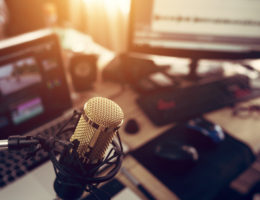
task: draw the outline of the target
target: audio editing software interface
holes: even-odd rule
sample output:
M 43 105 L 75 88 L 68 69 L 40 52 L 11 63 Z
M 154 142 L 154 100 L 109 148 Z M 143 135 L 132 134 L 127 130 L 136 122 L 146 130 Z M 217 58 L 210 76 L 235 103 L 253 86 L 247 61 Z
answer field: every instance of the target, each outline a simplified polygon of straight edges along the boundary
M 56 42 L 52 38 L 46 41 L 36 42 L 36 44 L 28 44 L 24 46 L 17 46 L 12 48 L 12 53 L 8 53 L 8 48 L 6 51 L 7 53 L 0 56 L 0 120 L 1 137 L 8 135 L 19 127 L 22 132 L 34 126 L 39 125 L 39 122 L 51 117 L 58 111 L 70 105 L 70 100 L 67 86 L 63 70 L 58 47 Z M 64 101 L 64 104 L 59 103 Z
M 212 0 L 198 0 L 194 1 L 184 0 L 180 1 L 174 0 L 145 0 L 143 1 L 135 1 L 133 21 L 133 39 L 132 43 L 137 47 L 147 46 L 154 48 L 159 47 L 181 49 L 217 51 L 243 51 L 260 50 L 260 13 L 259 15 L 260 2 L 256 0 L 230 0 L 225 2 Z

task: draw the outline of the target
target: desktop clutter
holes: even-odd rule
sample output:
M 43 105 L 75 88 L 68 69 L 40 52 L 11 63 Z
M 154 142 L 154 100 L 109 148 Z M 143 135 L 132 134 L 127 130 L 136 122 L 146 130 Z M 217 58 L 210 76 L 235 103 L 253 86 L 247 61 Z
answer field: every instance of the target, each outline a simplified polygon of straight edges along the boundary
M 240 74 L 236 74 L 229 76 L 224 76 L 224 70 L 217 70 L 217 75 L 199 79 L 193 80 L 191 84 L 186 87 L 182 87 L 182 82 L 190 81 L 184 76 L 170 76 L 167 72 L 169 66 L 158 66 L 150 60 L 145 59 L 140 61 L 140 58 L 126 57 L 126 55 L 120 55 L 113 60 L 103 71 L 102 76 L 104 81 L 112 81 L 122 85 L 128 84 L 139 94 L 136 102 L 150 120 L 156 125 L 161 126 L 175 122 L 178 124 L 150 142 L 130 153 L 145 167 L 179 197 L 182 199 L 210 199 L 217 198 L 220 192 L 228 187 L 229 183 L 233 180 L 249 166 L 254 162 L 255 158 L 251 150 L 243 143 L 237 140 L 230 135 L 218 125 L 206 120 L 201 116 L 205 113 L 228 106 L 233 107 L 236 103 L 252 99 L 260 95 L 258 88 L 253 88 L 251 84 L 251 79 L 246 75 Z M 138 123 L 137 119 L 130 119 L 126 122 L 125 129 L 126 133 L 136 134 L 143 129 Z M 133 67 L 133 72 L 129 72 Z
M 0 147 L 15 148 L 29 146 L 29 153 L 24 150 L 12 152 L 0 151 L 0 199 L 54 199 L 56 195 L 62 199 L 114 199 L 112 195 L 127 188 L 115 175 L 120 172 L 119 178 L 123 176 L 143 194 L 131 196 L 128 189 L 127 199 L 169 199 L 174 196 L 182 200 L 217 200 L 221 199 L 238 200 L 245 199 L 243 194 L 236 198 L 230 196 L 231 183 L 257 160 L 254 150 L 259 147 L 260 137 L 255 134 L 246 134 L 249 129 L 255 130 L 258 125 L 254 120 L 253 126 L 236 134 L 229 124 L 239 127 L 239 121 L 260 112 L 260 103 L 243 107 L 240 103 L 260 97 L 260 20 L 260 1 L 213 1 L 151 1 L 132 0 L 128 3 L 121 1 L 67 1 L 23 1 L 0 0 L 0 23 L 4 22 L 4 32 L 9 36 L 26 33 L 0 42 L 0 123 Z M 209 117 L 215 111 L 227 107 L 232 109 L 229 117 L 235 121 L 221 123 Z M 125 53 L 121 53 L 104 66 L 113 53 L 95 42 L 86 32 L 92 34 L 94 39 L 116 50 L 127 48 Z M 107 82 L 111 82 L 121 89 L 109 99 L 101 96 L 108 96 L 109 90 Z M 250 200 L 260 189 L 260 184 L 256 183 L 247 193 Z M 80 28 L 84 33 L 68 28 L 59 28 L 55 26 L 68 26 Z M 80 111 L 75 110 L 71 116 L 72 109 L 83 104 L 83 97 L 85 103 Z M 47 26 L 52 29 L 24 33 Z M 127 152 L 123 151 L 124 142 L 131 144 Z M 165 198 L 155 198 L 157 193 L 166 193 Z M 49 165 L 33 170 L 44 163 L 53 165 L 50 172 Z M 125 117 L 119 103 L 126 107 Z M 109 181 L 98 190 L 98 184 Z M 23 134 L 20 138 L 13 135 L 17 133 Z M 108 55 L 107 60 L 102 56 L 103 52 Z M 168 57 L 168 61 L 164 63 L 162 57 Z M 127 167 L 131 168 L 130 172 L 140 177 L 132 176 Z M 62 53 L 68 53 L 68 57 L 62 57 Z M 118 129 L 125 131 L 120 136 Z M 258 59 L 258 66 L 252 63 Z M 216 114 L 224 114 L 227 109 Z M 85 190 L 90 196 L 84 196 Z M 49 185 L 51 178 L 54 185 Z M 99 88 L 101 82 L 105 87 Z M 25 160 L 28 155 L 33 158 Z M 121 196 L 116 199 L 126 199 Z M 34 177 L 36 171 L 38 179 Z M 118 104 L 112 100 L 118 100 Z
M 222 70 L 218 70 L 216 78 L 212 75 L 210 79 L 202 77 L 191 81 L 191 83 L 184 87 L 182 82 L 189 82 L 185 76 L 172 76 L 166 73 L 170 66 L 166 65 L 158 66 L 150 59 L 137 58 L 124 54 L 118 56 L 109 63 L 102 72 L 102 82 L 111 81 L 123 86 L 127 84 L 131 86 L 138 94 L 136 101 L 138 105 L 155 125 L 160 126 L 177 122 L 177 124 L 148 143 L 129 153 L 135 158 L 180 198 L 183 199 L 212 199 L 218 196 L 221 191 L 228 186 L 230 182 L 251 165 L 255 158 L 251 150 L 243 143 L 237 140 L 230 135 L 218 125 L 207 120 L 202 117 L 204 113 L 218 109 L 227 106 L 233 107 L 236 103 L 260 96 L 260 91 L 251 87 L 250 83 L 250 79 L 247 75 L 236 74 L 229 76 L 225 76 Z M 124 128 L 126 133 L 138 138 L 138 132 L 142 130 L 142 126 L 138 123 L 138 119 L 131 118 L 126 121 Z
M 238 102 L 259 96 L 259 91 L 251 87 L 249 77 L 244 75 L 220 76 L 219 70 L 217 77 L 205 79 L 201 77 L 189 81 L 188 76 L 168 74 L 171 66 L 167 65 L 158 65 L 153 60 L 122 54 L 113 59 L 102 71 L 102 84 L 106 84 L 106 81 L 112 81 L 123 87 L 127 84 L 137 93 L 136 103 L 139 107 L 155 126 L 172 125 L 170 128 L 148 142 L 135 149 L 130 149 L 129 154 L 181 199 L 211 199 L 215 197 L 235 178 L 249 166 L 255 159 L 254 155 L 248 146 L 229 135 L 227 131 L 203 117 L 204 113 L 227 106 L 231 106 Z M 46 37 L 48 41 L 45 46 L 52 44 L 51 48 L 43 48 L 47 55 L 54 55 L 58 57 L 47 58 L 32 53 L 35 57 L 29 57 L 24 51 L 23 46 L 19 45 L 19 52 L 23 53 L 22 64 L 28 67 L 26 62 L 35 64 L 37 59 L 42 59 L 43 66 L 33 65 L 34 69 L 35 82 L 26 83 L 36 90 L 32 91 L 29 87 L 20 87 L 19 83 L 12 88 L 1 88 L 4 95 L 17 95 L 17 102 L 11 104 L 13 125 L 3 123 L 1 128 L 7 132 L 2 132 L 2 136 L 10 136 L 10 130 L 20 130 L 20 128 L 30 127 L 31 123 L 30 119 L 37 119 L 38 115 L 51 116 L 55 122 L 35 137 L 10 138 L 10 142 L 17 144 L 21 141 L 33 139 L 32 146 L 39 142 L 42 148 L 36 148 L 30 153 L 36 155 L 32 161 L 22 161 L 27 152 L 22 151 L 18 153 L 0 153 L 2 158 L 1 167 L 4 179 L 0 182 L 0 186 L 4 187 L 19 177 L 30 171 L 49 159 L 50 153 L 57 175 L 54 185 L 55 190 L 61 198 L 71 198 L 69 190 L 77 191 L 72 198 L 76 198 L 82 195 L 85 185 L 89 186 L 88 191 L 92 191 L 97 183 L 109 180 L 118 172 L 123 158 L 122 145 L 118 136 L 119 144 L 113 144 L 115 154 L 109 154 L 117 161 L 111 162 L 109 156 L 92 168 L 93 174 L 86 174 L 81 169 L 82 165 L 89 164 L 87 160 L 82 159 L 88 152 L 77 150 L 82 148 L 81 143 L 82 123 L 87 120 L 86 128 L 98 129 L 103 122 L 107 125 L 113 124 L 112 135 L 117 135 L 117 130 L 121 125 L 123 114 L 117 110 L 117 106 L 106 99 L 90 99 L 84 108 L 86 113 L 74 113 L 73 127 L 65 128 L 67 118 L 62 116 L 58 124 L 52 112 L 57 112 L 59 116 L 71 109 L 72 103 L 64 69 L 68 70 L 75 93 L 88 92 L 93 89 L 98 76 L 97 55 L 74 52 L 70 58 L 68 68 L 63 68 L 60 55 L 55 53 L 58 48 L 58 41 L 56 35 L 48 31 Z M 123 125 L 126 134 L 130 137 L 137 137 L 142 130 L 142 124 L 135 118 L 129 118 Z M 110 164 L 117 164 L 106 176 L 92 179 L 92 175 L 105 163 Z M 69 131 L 70 134 L 64 134 L 64 139 L 71 138 L 70 142 L 78 139 L 72 147 L 57 137 L 49 137 L 57 130 Z M 20 80 L 12 74 L 6 74 L 5 79 L 0 80 L 5 84 L 11 81 L 17 84 Z M 95 138 L 100 146 L 97 150 L 104 152 L 108 142 L 101 139 Z M 15 53 L 12 65 L 6 65 L 2 68 L 14 71 L 17 58 Z M 65 148 L 62 152 L 56 151 L 53 139 Z M 34 43 L 27 43 L 35 48 L 25 46 L 30 50 L 37 49 L 37 39 Z M 17 168 L 16 162 L 22 162 L 25 170 Z M 152 197 L 145 189 L 138 185 L 146 196 Z M 78 170 L 77 176 L 69 174 L 74 169 Z M 113 113 L 119 118 L 115 127 Z M 56 160 L 56 152 L 63 154 L 60 159 Z M 34 120 L 40 124 L 35 124 L 36 128 L 40 127 L 42 120 Z M 110 112 L 111 110 L 102 106 L 109 105 L 116 113 Z M 28 98 L 21 99 L 20 93 L 28 95 Z M 79 187 L 74 184 L 78 182 L 82 183 Z M 74 120 L 80 123 L 77 128 Z M 37 70 L 41 66 L 45 70 Z M 28 78 L 25 70 L 24 78 Z M 72 135 L 72 128 L 76 132 Z M 13 173 L 9 168 L 15 169 Z M 8 131 L 4 126 L 9 126 Z M 100 105 L 97 109 L 94 105 Z M 9 100 L 14 101 L 11 96 Z M 16 109 L 22 111 L 17 113 Z M 57 132 L 62 135 L 62 131 Z M 39 137 L 42 134 L 44 138 Z

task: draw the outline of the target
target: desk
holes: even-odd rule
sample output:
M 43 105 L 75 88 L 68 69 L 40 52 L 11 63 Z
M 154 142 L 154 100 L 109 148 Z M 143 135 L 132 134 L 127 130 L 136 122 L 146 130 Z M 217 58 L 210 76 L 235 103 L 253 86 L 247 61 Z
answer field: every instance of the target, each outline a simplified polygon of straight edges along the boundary
M 118 96 L 112 100 L 119 104 L 124 112 L 125 116 L 125 121 L 131 118 L 135 118 L 137 120 L 141 127 L 140 131 L 136 134 L 132 135 L 125 133 L 124 129 L 124 125 L 120 130 L 120 134 L 121 138 L 126 145 L 131 149 L 137 148 L 157 136 L 172 125 L 161 127 L 157 127 L 150 122 L 144 115 L 135 102 L 137 94 L 129 88 L 128 88 Z M 143 167 L 131 156 L 127 156 L 123 162 L 123 166 L 130 171 L 130 173 L 136 177 L 156 198 L 161 199 L 178 199 L 170 190 L 159 181 Z M 95 85 L 95 89 L 91 91 L 83 93 L 78 97 L 76 105 L 82 104 L 88 99 L 95 96 L 109 97 L 114 94 L 121 90 L 120 86 L 116 84 L 111 83 L 107 83 L 97 82 Z M 132 189 L 139 195 L 145 199 L 145 197 L 123 176 L 119 173 L 117 177 L 120 180 Z
M 99 81 L 95 85 L 94 90 L 82 93 L 78 99 L 82 104 L 88 99 L 95 96 L 111 97 L 117 94 L 112 100 L 119 104 L 123 110 L 125 115 L 125 121 L 132 118 L 136 119 L 140 125 L 140 131 L 135 135 L 127 134 L 124 130 L 124 125 L 120 130 L 120 134 L 123 141 L 128 145 L 131 150 L 135 149 L 146 143 L 159 135 L 172 126 L 172 124 L 160 127 L 153 125 L 140 109 L 136 103 L 137 94 L 131 89 L 127 88 L 119 94 L 121 87 L 117 84 Z M 246 143 L 256 152 L 259 150 L 260 138 L 257 133 L 260 127 L 257 119 L 242 119 L 232 116 L 232 109 L 228 108 L 225 108 L 214 112 L 206 114 L 205 117 L 210 120 L 219 124 L 233 136 L 238 139 Z M 123 165 L 156 197 L 159 199 L 179 199 L 155 177 L 150 173 L 131 156 L 127 156 L 123 163 Z M 120 174 L 117 175 L 119 179 L 143 197 L 132 184 L 127 181 L 125 177 Z M 260 98 L 253 101 L 257 101 L 260 102 Z
M 210 113 L 206 114 L 205 117 L 210 120 L 220 125 L 231 134 L 231 135 L 247 144 L 255 153 L 259 151 L 260 147 L 260 137 L 259 132 L 260 128 L 259 117 L 253 117 L 253 116 L 246 119 L 242 119 L 238 117 L 234 117 L 232 114 L 232 109 L 228 108 L 223 108 L 223 109 Z M 259 98 L 246 102 L 244 102 L 243 105 L 251 104 L 255 103 L 260 104 L 260 98 Z
M 136 119 L 140 125 L 140 131 L 134 135 L 127 134 L 124 130 L 124 125 L 120 130 L 120 134 L 123 141 L 132 150 L 137 148 L 151 140 L 171 127 L 173 124 L 160 127 L 155 126 L 144 114 L 140 109 L 136 103 L 137 94 L 129 88 L 122 89 L 120 85 L 114 83 L 102 82 L 99 74 L 98 79 L 94 86 L 94 90 L 87 91 L 79 94 L 73 93 L 74 102 L 76 107 L 81 106 L 90 98 L 96 96 L 100 96 L 109 98 L 113 96 L 112 100 L 119 104 L 125 115 L 125 121 L 132 118 Z M 260 147 L 260 136 L 258 132 L 260 129 L 260 123 L 258 123 L 258 119 L 250 118 L 246 119 L 242 119 L 232 116 L 232 110 L 229 108 L 224 108 L 220 110 L 205 114 L 206 118 L 220 125 L 234 137 L 249 145 L 254 152 L 258 151 Z M 155 177 L 150 173 L 131 156 L 127 156 L 123 162 L 123 166 L 129 170 L 157 199 L 178 199 L 178 197 L 165 186 Z M 111 53 L 101 48 L 99 48 L 97 52 L 100 56 L 98 64 L 99 73 L 106 63 L 102 61 L 112 57 Z M 120 180 L 135 191 L 140 196 L 145 199 L 145 198 L 120 172 L 117 176 L 119 180 Z M 253 101 L 260 103 L 260 98 Z M 92 49 L 97 49 L 96 47 Z

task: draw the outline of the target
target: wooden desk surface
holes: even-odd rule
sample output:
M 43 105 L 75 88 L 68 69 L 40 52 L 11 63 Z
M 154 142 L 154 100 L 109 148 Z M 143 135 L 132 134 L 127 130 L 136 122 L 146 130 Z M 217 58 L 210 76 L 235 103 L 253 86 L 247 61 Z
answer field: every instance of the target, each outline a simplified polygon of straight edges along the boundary
M 260 146 L 260 115 L 254 115 L 250 116 L 247 118 L 242 118 L 235 116 L 232 115 L 232 109 L 230 108 L 223 108 L 223 109 L 215 111 L 216 112 L 209 113 L 205 115 L 206 118 L 220 125 L 228 132 L 233 136 L 247 144 L 255 153 L 260 151 Z M 260 98 L 258 98 L 253 100 L 238 104 L 241 105 L 260 104 Z
M 122 141 L 131 149 L 137 148 L 157 136 L 165 130 L 166 130 L 173 125 L 161 127 L 157 127 L 150 122 L 144 115 L 144 113 L 140 110 L 135 102 L 136 97 L 137 99 L 137 94 L 129 88 L 125 88 L 122 92 L 122 88 L 118 84 L 110 83 L 104 83 L 100 82 L 96 84 L 93 90 L 82 93 L 80 96 L 76 96 L 76 107 L 80 104 L 83 105 L 86 100 L 92 97 L 99 96 L 110 98 L 120 106 L 124 112 L 125 117 L 123 126 L 119 130 Z M 123 162 L 123 166 L 141 183 L 145 186 L 147 190 L 151 193 L 158 199 L 178 199 L 176 195 L 172 192 L 165 186 L 154 176 L 150 173 L 132 157 L 127 155 Z M 140 131 L 135 134 L 127 134 L 124 130 L 124 126 L 126 121 L 132 118 L 136 119 L 140 126 Z M 120 180 L 124 183 L 139 195 L 142 199 L 146 199 L 144 195 L 120 173 L 117 176 L 119 180 Z
M 144 114 L 136 103 L 137 94 L 129 88 L 123 88 L 119 85 L 114 83 L 102 82 L 99 73 L 98 80 L 95 84 L 93 89 L 82 93 L 80 95 L 75 93 L 72 95 L 76 106 L 82 106 L 90 97 L 100 96 L 109 98 L 118 103 L 124 112 L 126 121 L 133 118 L 140 124 L 140 131 L 136 134 L 132 135 L 128 134 L 124 131 L 124 124 L 120 130 L 120 134 L 123 141 L 132 150 L 137 148 L 146 143 L 170 128 L 173 124 L 160 127 L 155 126 Z M 205 117 L 213 122 L 218 124 L 233 136 L 238 139 L 249 145 L 254 152 L 258 152 L 260 148 L 260 132 L 259 134 L 260 127 L 259 118 L 251 117 L 247 119 L 243 119 L 232 116 L 232 108 L 224 108 L 220 110 L 205 114 Z M 178 197 L 165 186 L 154 176 L 150 173 L 131 156 L 127 156 L 122 165 L 129 170 L 131 174 L 141 182 L 152 195 L 161 200 L 178 199 Z M 105 65 L 113 56 L 113 55 L 100 47 L 96 53 L 97 53 L 104 58 L 98 60 L 99 70 L 100 72 Z M 117 176 L 119 180 L 120 180 L 137 193 L 142 199 L 146 199 L 120 172 Z M 245 104 L 256 103 L 260 103 L 260 98 L 253 101 L 248 102 Z
M 131 149 L 135 149 L 146 143 L 160 134 L 172 126 L 174 125 L 172 124 L 160 127 L 155 126 L 144 114 L 136 103 L 137 94 L 129 88 L 123 88 L 117 84 L 104 82 L 99 81 L 99 82 L 95 84 L 95 88 L 92 90 L 81 94 L 77 101 L 83 103 L 88 99 L 95 96 L 101 96 L 109 98 L 118 103 L 124 112 L 126 121 L 132 118 L 136 119 L 140 126 L 140 131 L 136 134 L 127 134 L 124 130 L 124 124 L 120 130 L 120 134 L 123 141 Z M 257 118 L 242 119 L 238 117 L 233 117 L 231 108 L 225 108 L 205 115 L 206 118 L 220 125 L 234 137 L 246 143 L 251 147 L 253 151 L 257 152 L 260 147 L 260 124 Z M 178 199 L 174 193 L 172 192 L 150 173 L 131 156 L 127 156 L 123 163 L 123 164 L 150 192 L 158 199 Z M 122 175 L 119 173 L 118 178 L 131 188 L 144 199 L 146 198 Z M 246 104 L 260 102 L 260 98 L 255 100 L 246 103 Z

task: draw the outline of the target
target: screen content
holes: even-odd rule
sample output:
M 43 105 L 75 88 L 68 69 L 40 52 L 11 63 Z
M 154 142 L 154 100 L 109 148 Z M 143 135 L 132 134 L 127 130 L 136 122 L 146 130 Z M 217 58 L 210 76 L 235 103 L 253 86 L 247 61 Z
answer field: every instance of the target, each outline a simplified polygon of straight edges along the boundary
M 0 87 L 1 95 L 7 95 L 16 92 L 32 85 L 34 85 L 41 82 L 42 80 L 39 70 L 39 65 L 38 67 L 36 61 L 34 57 L 29 57 L 16 61 L 16 62 L 5 64 L 7 65 L 0 66 Z
M 230 0 L 226 1 L 206 0 L 155 0 L 135 0 L 132 9 L 133 14 L 132 23 L 132 45 L 135 47 L 152 47 L 186 49 L 194 50 L 221 51 L 233 52 L 252 51 L 260 51 L 260 0 Z
M 71 101 L 60 54 L 58 42 L 54 37 L 47 37 L 41 40 L 18 45 L 7 49 L 0 49 L 0 127 L 1 137 L 12 134 L 20 134 L 41 124 L 54 117 L 67 109 L 71 107 Z

